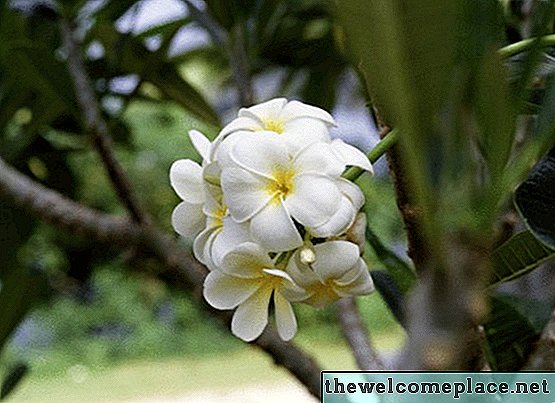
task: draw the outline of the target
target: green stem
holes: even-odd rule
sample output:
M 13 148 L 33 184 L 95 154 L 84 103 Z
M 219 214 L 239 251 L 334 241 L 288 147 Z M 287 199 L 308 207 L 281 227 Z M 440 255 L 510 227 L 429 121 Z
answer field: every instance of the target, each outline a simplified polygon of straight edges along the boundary
M 374 163 L 384 154 L 396 143 L 398 136 L 398 132 L 396 129 L 392 129 L 381 141 L 379 141 L 376 145 L 367 155 L 368 158 L 371 163 Z M 364 173 L 364 170 L 358 167 L 351 167 L 346 170 L 343 176 L 346 180 L 354 181 Z
M 555 34 L 551 34 L 542 37 L 526 39 L 509 45 L 502 48 L 498 50 L 498 54 L 503 58 L 507 58 L 526 51 L 530 49 L 535 46 L 544 47 L 555 46 Z

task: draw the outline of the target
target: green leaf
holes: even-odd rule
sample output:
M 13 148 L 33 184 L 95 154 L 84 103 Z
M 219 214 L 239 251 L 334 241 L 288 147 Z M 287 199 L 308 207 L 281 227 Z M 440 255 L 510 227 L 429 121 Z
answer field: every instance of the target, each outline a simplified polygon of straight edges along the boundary
M 46 285 L 43 274 L 37 271 L 32 272 L 27 268 L 19 266 L 13 266 L 9 272 L 2 279 L 2 288 L 0 291 L 0 317 L 3 319 L 0 322 L 0 348 L 1 348 L 28 311 L 33 307 L 44 293 Z
M 497 183 L 501 177 L 510 155 L 514 139 L 514 129 L 516 115 L 513 110 L 507 77 L 504 72 L 500 57 L 497 53 L 490 53 L 485 59 L 476 78 L 476 101 L 475 108 L 478 122 L 481 128 L 480 148 L 491 174 L 493 183 Z
M 25 376 L 28 372 L 29 368 L 27 364 L 22 362 L 19 362 L 10 369 L 8 373 L 4 378 L 1 385 L 0 394 L 0 400 L 2 400 L 9 396 L 14 390 L 15 388 Z
M 484 325 L 485 335 L 485 343 L 486 356 L 493 371 L 519 371 L 525 363 L 534 343 L 538 337 L 536 330 L 529 320 L 514 307 L 509 303 L 510 298 L 496 297 L 491 298 L 491 311 L 488 320 Z
M 543 263 L 555 257 L 555 250 L 549 248 L 541 242 L 529 231 L 525 231 L 515 235 L 494 251 L 491 258 L 492 266 L 492 277 L 490 281 L 490 286 L 515 279 L 533 270 Z
M 551 248 L 555 250 L 555 148 L 553 148 L 544 159 L 541 160 L 534 168 L 528 177 L 517 189 L 515 193 L 515 203 L 526 224 L 533 234 L 542 242 Z
M 386 247 L 372 230 L 368 226 L 366 229 L 366 239 L 372 247 L 377 257 L 384 266 L 398 289 L 405 295 L 412 289 L 416 281 L 416 275 L 413 269 L 405 262 L 401 259 L 392 251 Z
M 382 270 L 373 270 L 371 273 L 375 288 L 380 294 L 392 313 L 400 324 L 404 325 L 406 320 L 403 308 L 405 299 L 402 293 L 397 286 L 390 273 Z

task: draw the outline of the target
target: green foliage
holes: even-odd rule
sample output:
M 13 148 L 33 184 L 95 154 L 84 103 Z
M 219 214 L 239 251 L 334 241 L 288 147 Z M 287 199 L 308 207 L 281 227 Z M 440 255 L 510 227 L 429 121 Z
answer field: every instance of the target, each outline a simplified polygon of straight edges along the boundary
M 555 249 L 555 148 L 553 148 L 544 159 L 541 160 L 527 178 L 517 189 L 515 193 L 515 203 L 530 230 L 539 240 L 552 249 Z
M 491 312 L 487 321 L 484 325 L 486 342 L 485 344 L 487 359 L 493 371 L 519 371 L 525 363 L 534 343 L 538 338 L 544 325 L 549 320 L 551 308 L 548 304 L 535 301 L 519 300 L 512 297 L 499 296 L 491 298 Z
M 503 282 L 515 279 L 527 273 L 536 268 L 541 264 L 555 257 L 555 250 L 549 248 L 541 242 L 529 231 L 524 231 L 515 235 L 510 239 L 494 251 L 492 255 L 492 277 L 489 285 L 496 285 Z

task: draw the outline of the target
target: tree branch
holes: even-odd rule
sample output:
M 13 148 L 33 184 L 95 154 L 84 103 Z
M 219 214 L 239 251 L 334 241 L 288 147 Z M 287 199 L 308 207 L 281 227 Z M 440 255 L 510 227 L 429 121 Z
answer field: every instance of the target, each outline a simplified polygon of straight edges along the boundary
M 126 218 L 120 217 L 112 217 L 85 207 L 34 181 L 16 170 L 0 158 L 0 195 L 17 205 L 23 207 L 33 215 L 65 231 L 86 237 L 95 239 L 103 243 L 111 243 L 122 245 L 137 244 L 140 239 L 140 230 L 133 222 Z
M 368 332 L 361 318 L 357 307 L 356 300 L 352 297 L 340 299 L 336 304 L 338 309 L 338 314 L 343 334 L 345 338 L 350 346 L 358 366 L 362 370 L 381 370 L 385 369 L 384 365 L 371 344 Z
M 119 198 L 126 207 L 135 221 L 142 223 L 148 223 L 148 215 L 143 211 L 124 171 L 114 155 L 112 142 L 106 122 L 102 117 L 98 103 L 83 62 L 79 48 L 73 37 L 73 33 L 68 21 L 62 18 L 59 25 L 63 45 L 68 52 L 67 61 L 69 73 L 74 83 L 76 99 L 83 116 L 86 131 L 92 135 L 93 143 L 101 158 L 111 181 Z
M 0 158 L 0 196 L 25 209 L 38 218 L 49 223 L 62 230 L 123 248 L 134 246 L 146 249 L 153 253 L 164 266 L 159 274 L 169 286 L 190 291 L 197 302 L 212 316 L 216 317 L 229 328 L 232 315 L 231 311 L 218 311 L 206 304 L 202 297 L 203 283 L 207 270 L 187 252 L 178 245 L 175 240 L 152 226 L 142 226 L 126 218 L 114 217 L 81 205 L 54 191 L 49 189 L 20 173 Z M 282 341 L 272 327 L 268 327 L 258 339 L 252 343 L 273 357 L 275 363 L 286 368 L 317 398 L 320 394 L 320 369 L 315 360 L 293 344 Z

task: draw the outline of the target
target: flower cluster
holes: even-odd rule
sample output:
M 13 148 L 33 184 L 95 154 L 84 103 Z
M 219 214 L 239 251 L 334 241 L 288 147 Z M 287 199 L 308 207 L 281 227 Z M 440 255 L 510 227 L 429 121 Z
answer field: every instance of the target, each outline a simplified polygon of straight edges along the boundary
M 372 167 L 362 152 L 338 139 L 332 140 L 328 130 L 335 124 L 332 116 L 322 109 L 295 101 L 280 98 L 240 110 L 237 118 L 225 126 L 213 143 L 198 131 L 189 132 L 192 143 L 203 159 L 201 165 L 189 160 L 177 160 L 170 169 L 171 184 L 182 201 L 172 213 L 172 224 L 178 234 L 193 240 L 194 256 L 211 270 L 204 283 L 204 298 L 216 309 L 236 309 L 232 322 L 232 332 L 247 342 L 259 337 L 267 324 L 269 304 L 272 297 L 278 333 L 285 340 L 290 340 L 298 329 L 291 302 L 302 302 L 321 308 L 342 297 L 369 294 L 373 289 L 373 284 L 357 244 L 350 241 L 349 232 L 360 218 L 359 212 L 364 202 L 363 194 L 357 186 L 341 176 L 347 166 L 357 166 L 372 173 Z

